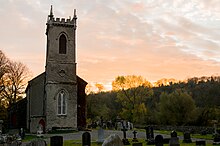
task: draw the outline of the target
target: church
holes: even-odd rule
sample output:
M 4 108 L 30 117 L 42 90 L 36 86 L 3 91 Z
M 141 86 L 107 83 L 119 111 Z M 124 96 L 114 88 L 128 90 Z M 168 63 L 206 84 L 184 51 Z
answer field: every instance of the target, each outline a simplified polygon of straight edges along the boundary
M 26 89 L 26 98 L 22 102 L 26 107 L 26 122 L 25 127 L 32 133 L 36 133 L 39 128 L 46 132 L 57 129 L 78 129 L 86 127 L 86 99 L 85 88 L 87 84 L 83 79 L 76 75 L 76 36 L 77 18 L 75 9 L 74 14 L 72 19 L 59 18 L 55 18 L 53 14 L 52 5 L 47 19 L 46 28 L 47 43 L 46 46 L 46 57 L 45 72 L 44 72 L 28 82 L 28 85 Z M 25 124 L 18 120 L 22 118 L 15 115 L 19 115 L 18 110 L 16 110 L 16 104 L 12 109 L 14 110 L 9 110 L 10 127 L 15 128 L 21 128 L 20 124 Z

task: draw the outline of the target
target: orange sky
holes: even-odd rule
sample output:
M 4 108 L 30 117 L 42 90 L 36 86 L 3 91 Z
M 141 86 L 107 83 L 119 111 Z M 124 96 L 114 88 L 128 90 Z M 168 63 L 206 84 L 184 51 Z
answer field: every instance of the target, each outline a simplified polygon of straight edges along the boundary
M 46 1 L 42 0 L 4 0 L 0 2 L 0 11 L 1 21 L 0 36 L 1 42 L 0 47 L 8 57 L 14 60 L 20 61 L 27 65 L 33 73 L 33 77 L 43 72 L 45 64 L 46 41 L 46 37 L 45 33 L 47 16 L 49 13 L 50 6 L 52 3 L 55 17 L 61 17 L 68 18 L 73 15 L 73 9 L 77 9 L 78 22 L 77 33 L 77 74 L 91 84 L 98 83 L 103 83 L 108 89 L 116 76 L 121 75 L 140 75 L 152 82 L 156 81 L 162 78 L 167 78 L 184 79 L 196 76 L 204 76 L 219 75 L 220 71 L 220 4 L 218 0 L 125 0 L 121 1 L 117 0 L 79 0 L 50 0 Z

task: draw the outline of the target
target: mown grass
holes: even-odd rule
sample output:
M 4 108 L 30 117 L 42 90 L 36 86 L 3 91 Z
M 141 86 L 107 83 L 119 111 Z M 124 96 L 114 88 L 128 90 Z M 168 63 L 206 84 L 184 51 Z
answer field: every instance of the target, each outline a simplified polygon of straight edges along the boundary
M 191 134 L 191 138 L 203 139 L 208 140 L 212 140 L 213 139 L 213 135 L 211 134 L 202 135 L 200 134 Z M 158 131 L 160 130 L 156 130 L 153 132 L 162 134 L 171 135 L 169 134 L 173 131 L 161 131 L 163 130 Z M 183 132 L 178 132 L 177 130 L 177 135 L 179 136 L 183 136 Z
M 82 144 L 80 140 L 67 140 L 69 141 L 64 141 L 64 146 L 82 146 Z M 182 143 L 182 141 L 180 141 L 180 146 L 194 146 L 196 145 L 195 142 L 191 143 Z M 140 141 L 143 145 L 144 146 L 150 146 L 148 145 L 147 145 L 146 141 L 143 139 L 139 139 L 139 143 Z M 93 143 L 92 141 L 91 146 L 101 146 L 102 144 L 94 142 Z M 130 145 L 127 146 L 132 146 L 132 141 L 131 143 L 132 139 L 129 139 Z M 206 146 L 212 146 L 212 144 L 210 143 L 206 143 Z M 164 144 L 164 146 L 169 146 L 169 144 Z

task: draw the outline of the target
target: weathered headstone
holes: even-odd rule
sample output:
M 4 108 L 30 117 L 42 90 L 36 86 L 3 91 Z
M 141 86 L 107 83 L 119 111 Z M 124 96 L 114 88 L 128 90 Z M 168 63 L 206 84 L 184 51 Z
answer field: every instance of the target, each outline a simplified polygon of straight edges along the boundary
M 50 145 L 53 146 L 63 146 L 63 137 L 61 136 L 53 136 L 51 137 L 50 138 Z
M 102 145 L 103 146 L 124 146 L 122 142 L 122 141 L 118 135 L 114 134 L 111 135 L 107 138 L 105 140 Z
M 217 129 L 217 122 L 218 124 L 217 120 L 213 120 L 214 126 L 214 135 L 217 135 L 218 134 Z
M 3 124 L 3 120 L 0 120 L 0 131 L 2 134 Z
M 101 126 L 98 130 L 98 138 L 97 142 L 99 143 L 103 143 L 104 141 L 104 130 Z
M 184 137 L 183 142 L 186 143 L 192 143 L 191 137 L 189 132 L 185 132 L 184 135 Z
M 25 145 L 28 146 L 47 146 L 47 144 L 45 140 L 41 139 L 36 139 L 34 140 L 33 140 L 27 144 Z
M 123 129 L 122 122 L 117 122 L 116 126 L 117 125 L 116 127 L 118 127 L 115 129 L 119 130 Z
M 43 131 L 41 125 L 39 125 L 37 132 L 37 137 L 43 137 Z
M 217 133 L 214 137 L 213 141 L 213 145 L 217 145 L 220 144 L 220 135 L 218 134 Z
M 2 134 L 2 131 L 0 131 L 0 144 L 3 144 L 4 142 L 4 138 Z
M 21 139 L 24 139 L 25 135 L 25 132 L 23 128 L 21 128 L 19 132 L 19 137 L 20 135 Z
M 19 143 L 17 141 L 14 141 L 10 144 L 6 144 L 9 146 L 19 146 Z M 37 146 L 39 146 L 38 144 Z
M 135 131 L 133 131 L 134 138 L 133 136 L 132 142 L 138 142 L 137 135 L 136 137 L 137 132 Z
M 163 146 L 163 136 L 161 135 L 157 135 L 155 138 L 155 146 Z
M 84 132 L 82 136 L 82 146 L 91 146 L 91 136 L 89 132 Z
M 163 144 L 169 144 L 169 142 L 171 138 L 164 138 L 163 140 Z
M 174 131 L 172 131 L 171 134 L 171 138 L 169 142 L 169 146 L 180 146 L 179 139 L 177 136 L 177 133 Z
M 206 146 L 206 141 L 204 140 L 200 140 L 196 141 L 196 146 Z
M 146 137 L 147 139 L 146 140 L 148 145 L 150 145 L 154 144 L 154 134 L 153 127 L 151 126 L 147 126 L 146 128 L 145 126 L 146 133 Z
M 150 138 L 150 126 L 146 126 L 148 127 L 145 127 L 146 133 L 146 139 L 149 140 Z
M 124 145 L 130 145 L 130 144 L 127 138 L 126 137 L 126 132 L 127 130 L 124 126 L 122 130 L 123 132 L 123 137 L 122 141 Z
M 142 146 L 142 143 L 133 143 L 132 146 Z

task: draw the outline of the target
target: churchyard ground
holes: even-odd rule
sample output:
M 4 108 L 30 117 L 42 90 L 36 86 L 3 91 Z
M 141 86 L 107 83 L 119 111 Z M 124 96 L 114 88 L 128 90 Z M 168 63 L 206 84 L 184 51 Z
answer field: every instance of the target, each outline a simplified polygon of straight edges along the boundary
M 81 131 L 73 133 L 57 134 L 45 134 L 44 136 L 49 146 L 50 137 L 56 135 L 63 136 L 64 144 L 64 146 L 81 146 L 82 144 L 82 135 L 84 132 L 85 131 Z M 205 139 L 206 141 L 206 146 L 211 146 L 212 144 L 212 135 L 200 136 L 202 135 L 196 134 L 191 135 L 192 137 L 193 143 L 189 144 L 190 143 L 182 143 L 183 135 L 180 131 L 180 134 L 178 131 L 178 136 L 180 139 L 180 146 L 195 146 L 195 143 L 196 139 Z M 146 133 L 143 131 L 145 130 L 137 130 L 138 132 L 137 136 L 138 140 L 138 141 L 143 143 L 143 146 L 146 146 Z M 94 146 L 101 146 L 101 144 L 97 144 L 97 130 L 93 130 L 88 132 L 92 133 L 91 134 L 91 138 L 92 142 L 91 145 Z M 110 130 L 105 130 L 105 138 L 112 134 L 117 134 L 122 140 L 123 136 L 123 132 L 122 131 Z M 171 132 L 169 131 L 155 131 L 155 136 L 159 134 L 163 135 L 163 137 L 170 137 L 169 133 Z M 127 131 L 127 136 L 130 142 L 132 140 L 133 136 L 131 129 L 130 131 Z M 36 138 L 36 136 L 32 135 L 31 136 L 27 136 L 24 141 L 24 143 L 26 143 L 32 139 Z M 164 146 L 168 146 L 168 144 L 164 144 Z

